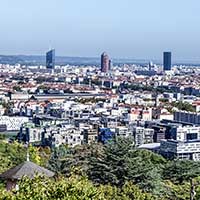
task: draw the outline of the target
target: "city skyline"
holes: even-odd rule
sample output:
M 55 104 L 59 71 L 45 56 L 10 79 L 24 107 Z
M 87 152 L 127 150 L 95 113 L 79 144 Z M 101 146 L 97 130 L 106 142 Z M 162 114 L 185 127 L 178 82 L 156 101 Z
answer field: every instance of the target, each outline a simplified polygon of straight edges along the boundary
M 61 0 L 57 1 L 49 0 L 7 0 L 1 2 L 0 11 L 1 15 L 0 22 L 1 31 L 0 44 L 0 192 L 0 199 L 22 200 L 27 199 L 73 199 L 112 200 L 116 199 L 129 200 L 137 199 L 174 200 L 196 200 L 200 198 L 200 53 L 199 0 L 150 0 L 126 0 L 122 1 L 110 0 L 75 0 L 71 1 Z
M 7 55 L 25 54 L 26 55 L 39 55 L 46 50 L 46 47 L 52 46 L 57 50 L 57 54 L 61 56 L 96 57 L 100 52 L 105 51 L 115 58 L 160 59 L 160 52 L 168 51 L 172 51 L 175 59 L 194 59 L 199 60 L 200 42 L 198 35 L 200 34 L 200 28 L 197 26 L 199 17 L 198 9 L 200 2 L 195 0 L 189 2 L 185 0 L 169 1 L 165 2 L 158 0 L 154 0 L 150 2 L 142 0 L 141 2 L 126 0 L 122 2 L 116 2 L 112 0 L 108 2 L 104 0 L 100 2 L 96 1 L 87 0 L 83 2 L 79 1 L 67 2 L 62 0 L 58 3 L 54 2 L 36 0 L 27 2 L 23 0 L 15 2 L 9 0 L 2 3 L 0 10 L 2 14 L 5 18 L 0 19 L 1 28 L 0 49 L 0 54 Z

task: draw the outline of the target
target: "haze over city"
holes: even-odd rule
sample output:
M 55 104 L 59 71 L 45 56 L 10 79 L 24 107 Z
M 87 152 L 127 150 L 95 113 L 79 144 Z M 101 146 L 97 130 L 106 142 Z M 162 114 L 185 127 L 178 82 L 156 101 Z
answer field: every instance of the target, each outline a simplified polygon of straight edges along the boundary
M 1 27 L 0 48 L 0 55 L 17 55 L 21 54 L 32 55 L 41 55 L 51 47 L 56 49 L 56 54 L 60 56 L 66 56 L 97 57 L 101 52 L 105 50 L 114 58 L 156 59 L 161 60 L 163 51 L 172 51 L 175 60 L 200 60 L 200 38 L 199 40 L 200 30 L 199 24 L 200 14 L 199 10 L 200 2 L 197 0 L 170 0 L 166 1 L 160 0 L 139 0 L 126 0 L 122 1 L 108 0 L 88 0 L 82 1 L 78 0 L 70 1 L 62 0 L 56 1 L 50 0 L 37 0 L 31 1 L 23 0 L 13 1 L 11 0 L 1 1 L 0 11 L 2 16 L 0 20 Z
M 200 38 L 199 13 L 200 0 L 67 0 L 0 0 L 0 26 L 1 30 L 0 35 L 0 200 L 60 200 L 64 199 L 71 200 L 195 200 L 200 200 Z

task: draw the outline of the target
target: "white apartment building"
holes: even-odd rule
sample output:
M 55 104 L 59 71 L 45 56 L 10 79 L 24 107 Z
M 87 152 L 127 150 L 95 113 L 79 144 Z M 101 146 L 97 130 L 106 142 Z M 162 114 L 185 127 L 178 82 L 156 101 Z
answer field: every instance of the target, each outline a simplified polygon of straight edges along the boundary
M 121 137 L 127 137 L 132 136 L 132 133 L 128 127 L 123 126 L 119 126 L 115 128 L 115 133 L 116 137 L 120 136 Z
M 2 125 L 6 125 L 7 129 L 7 131 L 15 131 L 20 130 L 20 127 L 25 123 L 29 122 L 29 118 L 27 117 L 21 117 L 17 116 L 17 117 L 4 116 L 0 116 L 0 124 Z
M 137 127 L 133 128 L 133 133 L 135 141 L 135 145 L 138 146 L 143 145 L 141 144 L 153 143 L 154 129 L 147 128 L 141 127 Z
M 70 147 L 74 147 L 78 145 L 80 145 L 84 143 L 84 136 L 81 132 L 81 131 L 75 128 L 63 128 L 53 127 L 55 128 L 50 127 L 52 128 L 47 128 L 45 131 L 45 138 L 50 140 L 51 145 L 55 147 L 57 147 L 63 144 L 65 144 L 69 146 Z

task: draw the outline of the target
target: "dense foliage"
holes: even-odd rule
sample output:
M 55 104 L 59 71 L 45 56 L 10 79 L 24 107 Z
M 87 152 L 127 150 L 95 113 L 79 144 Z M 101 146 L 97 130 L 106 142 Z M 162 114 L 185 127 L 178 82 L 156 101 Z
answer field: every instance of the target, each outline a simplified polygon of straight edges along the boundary
M 25 178 L 20 182 L 20 186 L 18 191 L 6 192 L 1 185 L 0 199 L 72 199 L 121 199 L 127 200 L 131 199 L 142 200 L 148 199 L 175 200 L 189 200 L 191 191 L 190 179 L 195 181 L 196 200 L 200 198 L 200 188 L 198 185 L 200 182 L 200 163 L 191 161 L 168 161 L 161 156 L 145 150 L 135 149 L 130 139 L 118 139 L 117 141 L 113 141 L 105 145 L 98 144 L 77 146 L 71 149 L 64 145 L 52 150 L 45 148 L 29 147 L 30 156 L 32 161 L 49 169 L 56 172 L 56 179 L 49 179 L 38 177 L 32 180 Z M 27 149 L 23 145 L 16 143 L 9 144 L 3 141 L 0 144 L 0 173 L 13 166 L 25 161 Z
M 42 149 L 42 151 L 38 148 L 32 147 L 34 146 L 29 146 L 28 150 L 27 151 L 27 147 L 23 145 L 16 142 L 15 142 L 11 144 L 7 142 L 3 141 L 1 141 L 0 144 L 0 173 L 8 169 L 21 163 L 26 160 L 27 152 L 28 151 L 30 155 L 30 159 L 37 164 L 45 166 L 48 160 L 49 155 L 50 153 L 50 149 L 46 148 Z
M 32 200 L 88 200 L 92 199 L 93 200 L 113 200 L 111 199 L 120 200 L 127 200 L 131 199 L 144 200 L 152 200 L 154 199 L 152 195 L 143 192 L 136 186 L 131 183 L 127 183 L 121 188 L 113 187 L 109 185 L 104 185 L 96 186 L 85 177 L 72 176 L 68 178 L 61 178 L 56 180 L 48 179 L 41 177 L 36 177 L 32 180 L 25 178 L 20 182 L 19 191 L 6 192 L 3 188 L 0 192 L 1 192 L 0 199 L 15 200 L 27 199 Z
M 131 141 L 122 139 L 117 140 L 103 146 L 98 144 L 87 146 L 81 146 L 71 150 L 61 147 L 55 150 L 54 151 L 50 160 L 49 165 L 50 169 L 57 171 L 67 177 L 70 175 L 70 171 L 73 171 L 76 167 L 75 173 L 79 175 L 85 175 L 96 185 L 105 185 L 109 184 L 113 187 L 121 188 L 128 181 L 140 188 L 143 192 L 150 193 L 156 198 L 161 199 L 190 199 L 190 178 L 198 178 L 200 174 L 200 163 L 192 161 L 168 161 L 161 156 L 148 151 L 134 148 Z M 59 167 L 54 164 L 59 162 Z

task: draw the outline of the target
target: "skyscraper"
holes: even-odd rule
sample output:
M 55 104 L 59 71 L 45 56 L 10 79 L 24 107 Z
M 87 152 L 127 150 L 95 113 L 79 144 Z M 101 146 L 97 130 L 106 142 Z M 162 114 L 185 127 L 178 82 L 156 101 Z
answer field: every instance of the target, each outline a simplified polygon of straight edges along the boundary
M 107 73 L 110 69 L 110 61 L 109 57 L 105 51 L 101 56 L 101 72 Z
M 46 65 L 47 69 L 54 69 L 55 65 L 55 49 L 53 49 L 49 51 L 46 53 Z
M 164 52 L 163 55 L 163 65 L 164 69 L 163 67 L 164 71 L 170 71 L 171 69 L 171 58 L 172 56 L 171 52 Z
M 109 70 L 110 72 L 113 66 L 112 60 L 109 60 Z

